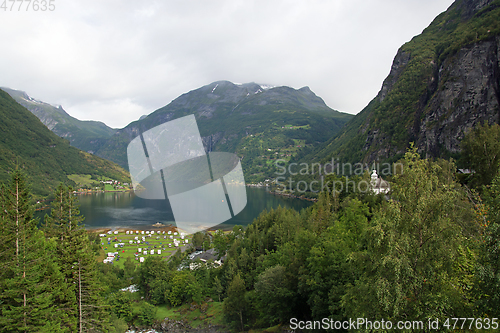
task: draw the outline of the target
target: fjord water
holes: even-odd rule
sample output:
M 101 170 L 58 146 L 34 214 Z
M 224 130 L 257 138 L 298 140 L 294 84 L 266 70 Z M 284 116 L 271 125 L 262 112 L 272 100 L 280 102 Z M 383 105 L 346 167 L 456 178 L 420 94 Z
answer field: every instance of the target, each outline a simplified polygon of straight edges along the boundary
M 78 195 L 80 206 L 80 211 L 85 218 L 84 222 L 86 229 L 107 228 L 129 228 L 144 229 L 149 228 L 154 224 L 158 222 L 165 224 L 175 224 L 173 215 L 167 200 L 147 200 L 137 197 L 131 192 L 108 192 L 106 193 L 98 193 Z M 247 206 L 237 215 L 216 227 L 222 229 L 228 229 L 235 225 L 248 225 L 265 209 L 269 210 L 279 206 L 299 210 L 310 206 L 313 202 L 297 199 L 274 195 L 268 192 L 265 188 L 247 187 Z

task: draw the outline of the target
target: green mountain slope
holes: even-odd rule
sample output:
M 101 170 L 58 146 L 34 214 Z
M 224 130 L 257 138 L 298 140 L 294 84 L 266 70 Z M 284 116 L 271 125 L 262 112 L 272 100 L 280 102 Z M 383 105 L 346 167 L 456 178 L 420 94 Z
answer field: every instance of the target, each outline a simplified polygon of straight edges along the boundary
M 265 88 L 255 83 L 237 85 L 227 81 L 218 81 L 182 95 L 166 106 L 157 110 L 141 120 L 132 123 L 120 130 L 103 145 L 95 154 L 127 167 L 126 149 L 129 142 L 139 134 L 162 123 L 191 114 L 195 115 L 204 144 L 207 151 L 219 151 L 236 152 L 243 160 L 243 168 L 247 181 L 256 182 L 274 176 L 274 161 L 279 158 L 288 159 L 305 147 L 324 142 L 337 133 L 352 116 L 331 109 L 307 87 L 296 90 L 288 87 Z
M 379 93 L 340 133 L 305 158 L 326 161 L 336 157 L 343 162 L 367 162 L 395 160 L 404 153 L 410 142 L 415 142 L 420 152 L 426 156 L 453 156 L 460 153 L 460 141 L 468 130 L 479 123 L 486 122 L 493 123 L 499 121 L 500 106 L 500 1 L 464 0 L 457 0 L 447 11 L 439 15 L 423 32 L 401 47 L 395 58 L 389 75 L 385 80 Z
M 70 146 L 68 141 L 51 132 L 39 119 L 9 96 L 6 92 L 0 90 L 0 139 L 0 182 L 5 182 L 9 177 L 8 173 L 17 166 L 23 169 L 29 175 L 33 191 L 38 196 L 46 196 L 52 193 L 59 182 L 71 183 L 67 176 L 73 174 L 85 174 L 97 176 L 104 176 L 123 181 L 127 181 L 129 177 L 128 173 L 117 165 Z
M 81 121 L 69 115 L 61 106 L 56 107 L 47 103 L 41 102 L 34 99 L 24 92 L 7 88 L 1 88 L 17 101 L 20 104 L 37 116 L 49 129 L 59 136 L 68 139 L 71 145 L 85 151 L 92 153 L 96 151 L 104 142 L 117 131 L 105 125 L 104 123 L 96 121 Z

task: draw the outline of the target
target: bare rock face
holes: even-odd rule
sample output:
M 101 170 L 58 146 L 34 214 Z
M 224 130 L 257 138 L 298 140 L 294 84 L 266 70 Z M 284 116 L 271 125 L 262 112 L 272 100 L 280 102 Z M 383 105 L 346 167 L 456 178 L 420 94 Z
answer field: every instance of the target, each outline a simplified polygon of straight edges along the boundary
M 383 101 L 388 93 L 393 87 L 397 81 L 400 75 L 408 63 L 410 59 L 410 53 L 405 52 L 403 51 L 399 51 L 393 61 L 390 73 L 386 79 L 385 79 L 381 89 L 378 95 L 379 102 L 383 102 Z
M 391 69 L 378 94 L 363 111 L 358 114 L 345 128 L 343 133 L 329 142 L 326 150 L 329 154 L 351 162 L 372 162 L 398 158 L 407 151 L 410 142 L 414 142 L 420 154 L 427 157 L 446 157 L 460 153 L 460 142 L 469 130 L 479 124 L 488 123 L 500 123 L 500 31 L 497 27 L 499 19 L 500 5 L 490 0 L 456 0 L 445 13 L 440 14 L 423 33 L 401 47 L 395 57 Z
M 494 1 L 492 0 L 467 0 L 463 1 L 455 2 L 452 6 L 452 7 L 456 7 L 456 9 L 460 11 L 462 15 L 461 16 L 463 20 L 467 20 L 471 18 L 474 14 L 481 10 Z
M 229 333 L 229 331 L 226 327 L 215 325 L 208 325 L 201 327 L 193 328 L 188 322 L 184 321 L 174 320 L 166 318 L 158 325 L 156 325 L 155 330 L 159 332 L 180 333 Z
M 500 57 L 500 37 L 498 36 L 492 40 L 480 42 L 463 48 L 453 57 L 446 59 L 438 70 L 438 85 L 437 90 L 429 102 L 419 130 L 417 145 L 419 149 L 432 156 L 437 156 L 442 149 L 455 153 L 460 151 L 460 141 L 469 129 L 480 123 L 498 123 L 500 119 L 500 73 L 499 69 Z

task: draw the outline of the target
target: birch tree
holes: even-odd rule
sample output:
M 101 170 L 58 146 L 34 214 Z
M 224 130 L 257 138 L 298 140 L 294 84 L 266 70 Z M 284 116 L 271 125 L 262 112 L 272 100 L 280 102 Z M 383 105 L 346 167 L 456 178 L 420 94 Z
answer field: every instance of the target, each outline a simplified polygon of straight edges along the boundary
M 459 185 L 455 183 L 451 177 L 443 177 L 443 168 L 437 163 L 421 159 L 414 148 L 407 152 L 403 161 L 403 173 L 394 177 L 394 182 L 391 186 L 392 197 L 388 205 L 377 214 L 366 236 L 367 248 L 352 255 L 353 261 L 362 274 L 343 298 L 343 303 L 349 317 L 380 318 L 398 320 L 426 320 L 430 318 L 443 319 L 471 314 L 472 298 L 464 284 L 471 272 L 466 267 L 473 267 L 472 243 L 474 227 L 470 225 L 474 220 L 471 206 Z

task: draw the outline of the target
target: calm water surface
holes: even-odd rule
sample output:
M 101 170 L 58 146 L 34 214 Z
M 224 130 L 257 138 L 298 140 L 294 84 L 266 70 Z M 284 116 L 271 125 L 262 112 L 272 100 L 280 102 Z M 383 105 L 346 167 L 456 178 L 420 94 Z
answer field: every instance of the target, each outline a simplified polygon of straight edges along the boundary
M 165 224 L 175 224 L 170 206 L 167 200 L 146 200 L 135 196 L 133 192 L 121 193 L 99 193 L 79 195 L 80 207 L 80 211 L 85 217 L 84 225 L 88 228 L 107 228 L 130 227 L 138 229 L 145 229 L 158 222 Z M 310 206 L 312 202 L 296 199 L 283 197 L 270 194 L 263 188 L 247 187 L 247 205 L 238 215 L 218 226 L 217 228 L 228 229 L 235 225 L 248 225 L 265 209 L 277 208 L 279 206 L 300 210 Z

